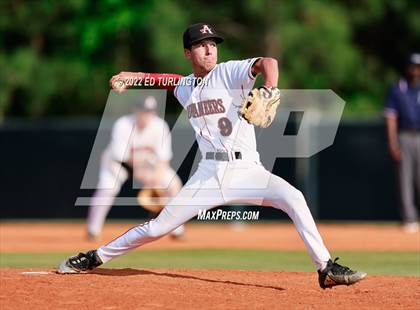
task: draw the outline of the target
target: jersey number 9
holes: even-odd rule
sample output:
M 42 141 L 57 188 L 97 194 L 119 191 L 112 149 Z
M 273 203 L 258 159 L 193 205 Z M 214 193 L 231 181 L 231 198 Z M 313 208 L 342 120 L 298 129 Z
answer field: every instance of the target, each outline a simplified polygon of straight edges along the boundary
M 232 124 L 230 120 L 226 117 L 223 117 L 219 119 L 218 123 L 218 127 L 222 136 L 229 136 L 232 132 Z

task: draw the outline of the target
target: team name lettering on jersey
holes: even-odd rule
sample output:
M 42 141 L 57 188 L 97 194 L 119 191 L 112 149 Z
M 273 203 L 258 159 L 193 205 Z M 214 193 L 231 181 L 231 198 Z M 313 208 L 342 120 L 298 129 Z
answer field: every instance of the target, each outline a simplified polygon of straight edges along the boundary
M 226 110 L 223 104 L 223 100 L 219 98 L 220 99 L 214 99 L 202 101 L 195 103 L 193 103 L 187 106 L 188 118 L 196 118 L 201 117 L 207 115 L 215 114 L 224 113 Z

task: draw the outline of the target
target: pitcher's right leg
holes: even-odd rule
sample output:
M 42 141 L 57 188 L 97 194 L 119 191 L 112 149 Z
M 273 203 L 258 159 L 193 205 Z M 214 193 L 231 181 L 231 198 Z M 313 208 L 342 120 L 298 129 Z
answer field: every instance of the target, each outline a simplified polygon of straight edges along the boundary
M 90 251 L 86 253 L 80 253 L 65 260 L 58 266 L 58 273 L 78 273 L 90 270 L 117 257 L 126 253 L 135 248 L 155 240 L 167 234 L 197 215 L 200 209 L 203 210 L 211 209 L 215 206 L 222 204 L 224 200 L 219 187 L 217 181 L 214 177 L 214 170 L 210 164 L 200 164 L 199 168 L 190 180 L 159 214 L 157 218 L 138 226 L 132 228 L 122 235 L 97 250 Z
M 157 218 L 132 228 L 109 243 L 95 250 L 93 250 L 73 256 L 63 261 L 59 264 L 57 272 L 62 274 L 73 273 L 83 273 L 126 253 L 133 249 L 160 238 L 167 234 L 198 214 L 199 206 L 184 206 L 177 204 L 168 204 L 160 213 Z M 179 194 L 183 195 L 188 194 L 187 190 L 181 190 Z
M 164 236 L 183 224 L 198 214 L 199 207 L 193 206 L 185 206 L 169 204 L 161 211 L 157 218 L 151 220 L 145 223 L 132 228 L 122 235 L 109 243 L 101 247 L 97 251 L 97 253 L 102 262 L 105 263 L 116 257 L 123 255 L 133 249 L 160 238 Z M 181 190 L 180 194 L 185 196 L 185 191 Z

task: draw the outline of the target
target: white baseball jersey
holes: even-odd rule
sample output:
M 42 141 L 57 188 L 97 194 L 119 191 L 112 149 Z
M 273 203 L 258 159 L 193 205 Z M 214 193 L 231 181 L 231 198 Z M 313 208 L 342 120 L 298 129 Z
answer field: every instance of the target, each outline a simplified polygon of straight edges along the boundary
M 256 143 L 254 127 L 238 115 L 238 109 L 242 101 L 253 87 L 255 79 L 251 72 L 252 66 L 259 57 L 240 61 L 229 61 L 225 63 L 219 63 L 208 73 L 201 84 L 195 87 L 189 83 L 181 80 L 174 91 L 174 95 L 186 110 L 191 124 L 195 131 L 198 144 L 204 158 L 206 152 L 234 152 L 238 151 L 258 154 L 256 151 Z M 182 79 L 195 79 L 194 75 L 192 74 Z
M 204 77 L 204 83 L 195 87 L 187 79 L 194 79 L 193 75 L 183 78 L 175 90 L 175 96 L 187 111 L 189 119 L 195 131 L 200 149 L 204 159 L 206 152 L 243 152 L 245 156 L 228 161 L 206 160 L 201 161 L 195 173 L 173 199 L 169 201 L 157 218 L 131 229 L 123 235 L 97 250 L 97 254 L 104 263 L 137 247 L 157 239 L 173 230 L 198 214 L 202 209 L 207 210 L 224 204 L 237 203 L 249 203 L 273 207 L 284 211 L 290 216 L 305 244 L 317 269 L 321 270 L 325 268 L 330 257 L 314 222 L 302 193 L 278 176 L 272 174 L 259 163 L 254 127 L 238 116 L 238 107 L 253 86 L 255 80 L 251 73 L 251 68 L 257 57 L 249 60 L 220 63 Z
M 164 120 L 157 116 L 155 116 L 147 126 L 139 131 L 135 125 L 136 120 L 134 115 L 126 115 L 118 119 L 113 126 L 110 145 L 108 147 L 113 160 L 121 162 L 127 162 L 133 154 L 136 156 L 142 156 L 142 153 L 153 153 L 159 161 L 168 161 L 172 159 L 171 138 L 168 126 Z

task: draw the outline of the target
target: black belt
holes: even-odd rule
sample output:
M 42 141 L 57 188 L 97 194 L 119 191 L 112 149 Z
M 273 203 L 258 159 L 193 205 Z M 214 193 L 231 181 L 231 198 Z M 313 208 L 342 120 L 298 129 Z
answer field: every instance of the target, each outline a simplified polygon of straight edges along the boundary
M 229 155 L 229 153 L 225 152 L 206 152 L 206 159 L 209 160 L 224 161 L 228 161 L 230 160 Z M 242 159 L 242 156 L 241 152 L 233 152 L 235 159 Z

